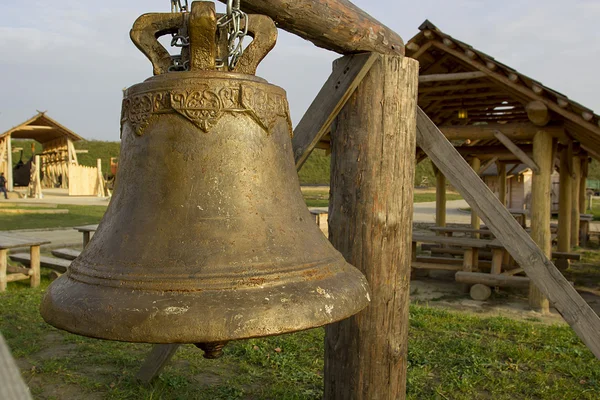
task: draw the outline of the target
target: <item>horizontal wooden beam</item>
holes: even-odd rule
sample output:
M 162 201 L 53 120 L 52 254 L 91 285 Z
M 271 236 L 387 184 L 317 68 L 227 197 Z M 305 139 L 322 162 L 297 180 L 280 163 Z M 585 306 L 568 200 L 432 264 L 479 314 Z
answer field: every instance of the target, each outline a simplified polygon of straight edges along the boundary
M 52 130 L 56 129 L 56 128 L 49 126 L 32 125 L 28 125 L 26 126 L 18 127 L 14 129 L 13 128 L 13 132 L 20 131 L 25 131 L 44 130 Z
M 492 123 L 494 124 L 458 126 L 440 126 L 440 130 L 444 133 L 445 137 L 450 140 L 485 139 L 495 139 L 495 131 L 500 130 L 506 136 L 513 140 L 531 140 L 539 128 L 530 123 L 516 123 L 500 124 Z M 543 129 L 554 135 L 560 132 L 565 132 L 563 128 L 559 126 L 548 126 Z
M 478 71 L 473 72 L 449 73 L 443 74 L 439 74 L 423 75 L 419 77 L 419 82 L 422 83 L 430 82 L 451 81 L 477 79 L 486 77 L 486 74 Z
M 519 146 L 514 143 L 505 135 L 501 131 L 497 130 L 494 133 L 495 138 L 499 141 L 512 153 L 520 160 L 530 168 L 534 173 L 538 174 L 540 171 L 538 166 L 533 159 L 528 156 L 522 149 L 523 146 Z
M 243 11 L 250 13 L 267 15 L 275 21 L 278 27 L 312 42 L 317 46 L 343 54 L 348 54 L 362 52 L 374 52 L 393 55 L 404 55 L 405 49 L 404 42 L 400 36 L 348 0 L 243 0 L 240 5 Z M 218 0 L 224 4 L 228 0 Z
M 511 155 L 515 156 L 512 158 L 519 159 L 512 152 L 505 147 L 501 145 L 489 145 L 487 146 L 457 146 L 456 148 L 458 152 L 462 155 L 479 155 L 481 154 L 493 156 Z M 522 151 L 530 153 L 532 152 L 532 145 L 529 144 L 525 145 L 520 145 Z
M 476 83 L 474 84 L 466 84 L 448 85 L 428 87 L 419 87 L 419 95 L 436 92 L 452 91 L 461 90 L 469 90 L 480 89 L 484 88 L 493 87 L 498 88 L 490 83 Z
M 466 99 L 474 99 L 478 98 L 483 99 L 490 97 L 502 96 L 506 93 L 495 91 L 487 91 L 489 92 L 468 93 L 462 94 L 440 95 L 427 96 L 427 100 L 445 100 Z
M 494 235 L 522 268 L 531 280 L 545 295 L 596 357 L 600 359 L 600 318 L 535 243 L 493 193 L 477 175 L 422 110 L 418 109 L 417 118 L 417 145 L 424 150 L 440 170 L 491 230 Z

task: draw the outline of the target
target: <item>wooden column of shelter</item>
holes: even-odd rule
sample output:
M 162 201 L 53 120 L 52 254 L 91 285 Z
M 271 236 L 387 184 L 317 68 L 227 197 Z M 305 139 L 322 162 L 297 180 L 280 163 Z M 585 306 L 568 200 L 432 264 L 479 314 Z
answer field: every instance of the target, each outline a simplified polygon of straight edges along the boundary
M 541 129 L 535 136 L 533 142 L 533 160 L 540 170 L 533 173 L 532 182 L 531 207 L 531 236 L 538 246 L 549 259 L 551 255 L 551 233 L 550 229 L 551 201 L 550 193 L 551 189 L 551 175 L 553 167 L 553 157 L 554 141 L 552 136 Z M 543 313 L 549 313 L 549 304 L 548 300 L 535 283 L 531 283 L 529 293 L 529 303 L 530 307 Z
M 325 399 L 356 400 L 385 399 L 404 399 L 406 395 L 409 287 L 411 260 L 411 240 L 413 205 L 415 136 L 418 63 L 411 59 L 392 56 L 380 56 L 338 117 L 335 130 L 332 134 L 331 196 L 329 210 L 329 235 L 332 243 L 346 259 L 366 275 L 371 287 L 371 304 L 366 310 L 346 320 L 327 326 L 325 342 Z
M 507 184 L 506 164 L 502 162 L 497 162 L 498 177 L 499 193 L 499 200 L 503 206 L 506 206 Z
M 6 149 L 7 153 L 7 164 L 8 166 L 6 175 L 7 183 L 7 190 L 9 191 L 13 191 L 14 186 L 13 177 L 13 169 L 12 150 L 12 146 L 11 139 L 12 135 L 8 134 L 7 137 Z
M 581 175 L 579 189 L 579 207 L 582 214 L 586 213 L 587 186 L 587 179 L 589 171 L 589 157 L 586 152 L 581 157 Z
M 474 229 L 480 229 L 481 225 L 481 221 L 475 210 L 471 209 L 471 227 Z M 477 157 L 473 157 L 470 163 L 470 164 L 475 173 L 479 174 L 480 167 L 481 165 L 481 160 Z M 474 233 L 472 237 L 479 238 L 480 235 L 478 233 Z
M 571 217 L 571 246 L 575 247 L 579 246 L 580 213 L 580 204 L 579 200 L 580 192 L 581 166 L 581 160 L 579 156 L 574 156 L 572 160 L 572 186 Z
M 436 168 L 434 168 L 436 179 L 436 219 L 435 221 L 437 226 L 444 227 L 446 226 L 446 187 L 447 185 L 445 176 Z
M 561 150 L 560 159 L 559 208 L 558 223 L 558 251 L 563 252 L 571 252 L 571 223 L 572 201 L 572 184 L 571 163 L 572 159 L 570 154 L 569 147 L 565 147 Z

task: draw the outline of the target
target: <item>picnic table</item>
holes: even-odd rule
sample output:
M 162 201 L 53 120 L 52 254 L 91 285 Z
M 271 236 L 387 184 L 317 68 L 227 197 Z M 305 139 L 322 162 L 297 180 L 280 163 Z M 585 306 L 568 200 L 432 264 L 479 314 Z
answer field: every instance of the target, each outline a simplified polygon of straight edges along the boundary
M 508 210 L 512 215 L 519 223 L 523 228 L 527 228 L 527 213 L 525 210 L 521 209 L 508 209 Z
M 428 228 L 432 231 L 440 234 L 447 237 L 452 237 L 456 233 L 467 235 L 471 235 L 478 234 L 482 236 L 489 236 L 490 238 L 494 238 L 493 233 L 488 229 L 479 229 L 463 227 L 443 227 L 436 226 Z
M 479 260 L 479 251 L 487 248 L 492 241 L 485 239 L 437 236 L 431 235 L 413 234 L 412 241 L 412 267 L 416 269 L 427 269 L 456 270 L 471 271 L 478 268 Z M 417 257 L 417 243 L 433 243 L 442 245 L 446 245 L 462 249 L 463 257 L 462 266 L 453 265 L 441 257 Z
M 38 287 L 40 283 L 40 246 L 51 242 L 44 239 L 32 238 L 10 233 L 0 233 L 0 292 L 6 290 L 8 282 L 24 280 L 30 280 L 30 287 Z M 29 246 L 31 262 L 30 268 L 12 267 L 8 267 L 8 249 L 23 248 Z
M 92 225 L 88 225 L 76 227 L 72 228 L 82 233 L 83 235 L 83 239 L 82 243 L 84 248 L 86 247 L 90 240 L 90 233 L 94 232 L 98 229 L 98 224 L 90 224 Z

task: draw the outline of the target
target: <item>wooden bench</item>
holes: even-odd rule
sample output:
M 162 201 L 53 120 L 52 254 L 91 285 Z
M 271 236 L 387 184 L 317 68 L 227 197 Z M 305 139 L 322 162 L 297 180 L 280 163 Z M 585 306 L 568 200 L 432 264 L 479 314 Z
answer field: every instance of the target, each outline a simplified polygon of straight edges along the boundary
M 43 256 L 39 258 L 40 266 L 51 269 L 60 273 L 66 272 L 72 261 L 58 258 L 48 257 Z M 12 254 L 9 256 L 12 261 L 18 262 L 26 266 L 31 266 L 31 258 L 30 254 L 26 253 L 18 253 L 16 254 Z
M 433 243 L 442 245 L 446 245 L 462 249 L 463 253 L 462 270 L 467 271 L 471 271 L 477 269 L 479 261 L 478 253 L 480 249 L 485 249 L 491 241 L 483 239 L 464 238 L 414 234 L 412 238 L 412 267 L 416 269 L 430 269 L 449 270 L 448 264 L 444 263 L 430 262 L 419 261 L 417 257 L 417 243 Z
M 310 213 L 314 216 L 315 216 L 315 221 L 317 225 L 321 230 L 324 234 L 328 233 L 328 211 L 321 210 L 317 209 L 309 209 Z
M 85 248 L 89 242 L 91 233 L 95 232 L 98 228 L 98 224 L 91 224 L 93 225 L 88 225 L 76 227 L 72 228 L 82 233 L 83 234 L 83 238 L 82 242 L 83 248 Z
M 0 233 L 0 292 L 6 290 L 8 282 L 24 280 L 30 280 L 30 287 L 38 287 L 41 279 L 40 272 L 40 245 L 52 243 L 47 240 L 21 236 L 10 233 Z M 13 268 L 8 272 L 8 249 L 23 248 L 28 246 L 30 249 L 29 257 L 31 261 L 29 269 L 16 270 Z
M 579 231 L 580 239 L 580 244 L 583 248 L 587 246 L 588 239 L 589 241 L 590 224 L 593 220 L 594 216 L 591 214 L 581 214 L 580 217 L 580 233 Z
M 51 251 L 52 255 L 61 259 L 69 260 L 73 260 L 79 256 L 81 252 L 81 251 L 73 249 L 65 248 L 61 248 L 63 249 L 59 249 L 53 250 Z

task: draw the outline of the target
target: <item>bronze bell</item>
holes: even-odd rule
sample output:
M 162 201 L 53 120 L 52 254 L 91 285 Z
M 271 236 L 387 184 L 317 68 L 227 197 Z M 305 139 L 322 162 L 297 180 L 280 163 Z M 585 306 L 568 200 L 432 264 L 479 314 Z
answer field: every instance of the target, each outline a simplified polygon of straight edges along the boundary
M 227 52 L 224 29 L 218 26 L 213 2 L 194 2 L 190 13 L 148 14 L 139 17 L 131 32 L 132 39 L 153 63 L 155 76 L 125 90 L 122 111 L 122 143 L 117 183 L 111 203 L 92 240 L 61 278 L 51 284 L 42 302 L 41 314 L 48 323 L 76 334 L 119 341 L 157 343 L 197 343 L 202 348 L 220 348 L 223 341 L 280 334 L 320 326 L 349 317 L 364 308 L 369 302 L 367 279 L 336 251 L 317 227 L 302 198 L 292 153 L 290 116 L 285 91 L 253 75 L 258 64 L 275 44 L 277 31 L 273 22 L 265 16 L 250 15 L 247 21 L 249 34 L 254 38 L 232 71 L 215 61 Z M 190 40 L 179 69 L 189 60 L 189 71 L 174 71 L 170 55 L 157 41 L 158 35 L 186 32 Z

